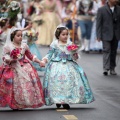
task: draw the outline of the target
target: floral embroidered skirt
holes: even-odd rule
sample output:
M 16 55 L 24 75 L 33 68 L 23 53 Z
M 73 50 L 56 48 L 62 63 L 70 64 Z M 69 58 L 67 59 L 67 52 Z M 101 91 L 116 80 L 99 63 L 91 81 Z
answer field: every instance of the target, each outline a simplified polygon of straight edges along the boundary
M 4 66 L 4 65 L 0 67 L 0 107 L 4 107 L 8 106 L 13 109 L 33 108 L 40 107 L 45 104 L 43 92 L 42 87 L 40 80 L 36 71 L 30 63 L 25 63 L 22 67 L 23 70 L 24 68 L 25 73 L 29 75 L 30 81 L 29 81 L 23 77 L 18 74 L 15 68 L 11 68 L 8 66 Z
M 55 103 L 63 104 L 68 103 L 68 104 L 72 103 L 81 104 L 86 104 L 90 103 L 94 101 L 94 97 L 92 92 L 87 78 L 85 73 L 81 67 L 79 65 L 72 61 L 67 61 L 66 63 L 62 63 L 62 61 L 60 62 L 51 62 L 49 63 L 45 72 L 45 77 L 43 83 L 45 99 L 46 105 L 51 105 Z

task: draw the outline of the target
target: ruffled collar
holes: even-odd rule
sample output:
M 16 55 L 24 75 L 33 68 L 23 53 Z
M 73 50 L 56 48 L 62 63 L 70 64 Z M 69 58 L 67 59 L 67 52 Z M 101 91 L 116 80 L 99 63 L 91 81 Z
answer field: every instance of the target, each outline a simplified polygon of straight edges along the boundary
M 66 44 L 60 44 L 58 40 L 56 40 L 55 42 L 54 40 L 53 46 L 54 48 L 58 48 L 59 49 L 67 54 L 71 54 L 70 53 L 67 49 L 67 46 L 72 44 L 72 43 L 69 39 Z

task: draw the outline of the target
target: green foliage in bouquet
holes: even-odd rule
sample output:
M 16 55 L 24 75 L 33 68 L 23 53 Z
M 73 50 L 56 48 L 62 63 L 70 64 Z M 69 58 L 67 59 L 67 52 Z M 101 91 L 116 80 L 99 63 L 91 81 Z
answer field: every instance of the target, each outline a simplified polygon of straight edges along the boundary
M 15 18 L 20 11 L 20 8 L 16 10 L 12 10 L 10 7 L 10 10 L 8 12 L 8 17 L 11 18 Z
M 43 24 L 44 22 L 42 19 L 40 20 L 35 20 L 34 22 L 38 24 L 39 26 Z
M 25 36 L 30 44 L 31 43 L 32 43 L 38 39 L 38 32 L 36 32 L 29 30 L 31 31 L 27 31 L 25 35 Z

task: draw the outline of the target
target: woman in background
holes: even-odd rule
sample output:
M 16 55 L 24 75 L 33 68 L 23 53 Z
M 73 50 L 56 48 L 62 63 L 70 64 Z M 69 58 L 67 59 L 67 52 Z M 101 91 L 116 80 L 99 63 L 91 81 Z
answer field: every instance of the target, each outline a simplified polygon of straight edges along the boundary
M 1 26 L 0 31 L 0 66 L 2 63 L 2 58 L 1 60 L 2 55 L 3 47 L 6 41 L 7 32 L 8 24 L 8 19 L 4 18 L 0 18 L 0 28 Z
M 40 16 L 36 17 L 34 20 L 34 21 L 37 20 L 37 21 L 42 20 L 43 22 L 43 23 L 36 27 L 36 31 L 40 32 L 39 33 L 38 37 L 38 41 L 36 43 L 40 45 L 45 45 L 49 46 L 51 44 L 54 33 L 54 32 L 56 28 L 60 23 L 60 19 L 59 16 L 60 16 L 56 7 L 56 0 L 42 0 L 44 1 L 40 2 L 40 9 L 41 11 Z

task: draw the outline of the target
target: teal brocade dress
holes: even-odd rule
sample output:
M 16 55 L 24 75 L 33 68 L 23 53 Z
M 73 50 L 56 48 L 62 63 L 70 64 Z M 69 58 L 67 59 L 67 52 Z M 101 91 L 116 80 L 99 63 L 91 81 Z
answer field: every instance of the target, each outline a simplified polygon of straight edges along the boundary
M 38 47 L 35 42 L 37 39 L 28 40 L 28 37 L 26 37 L 26 32 L 28 31 L 23 31 L 23 41 L 21 42 L 28 44 L 30 51 L 34 56 L 35 54 L 40 61 L 42 58 L 40 51 Z M 32 62 L 32 64 L 35 68 L 37 71 L 43 71 L 46 69 L 44 68 L 39 66 L 39 64 L 35 62 Z
M 40 53 L 39 49 L 35 43 L 36 42 L 31 42 L 29 43 L 28 41 L 28 45 L 31 53 L 37 56 L 37 57 L 40 61 L 42 58 L 41 54 Z M 40 67 L 38 63 L 33 62 L 32 65 L 34 66 L 37 71 L 43 71 L 46 70 L 42 67 Z
M 85 73 L 82 68 L 78 65 L 71 54 L 66 50 L 66 47 L 69 43 L 65 45 L 58 45 L 58 41 L 56 40 L 51 44 L 50 49 L 48 53 L 45 57 L 46 58 L 49 60 L 47 66 L 46 65 L 45 75 L 43 83 L 44 93 L 46 104 L 46 105 L 50 105 L 58 103 L 61 104 L 70 104 L 74 103 L 79 104 L 86 104 L 90 103 L 94 101 L 94 97 L 90 87 L 89 84 L 88 80 Z

